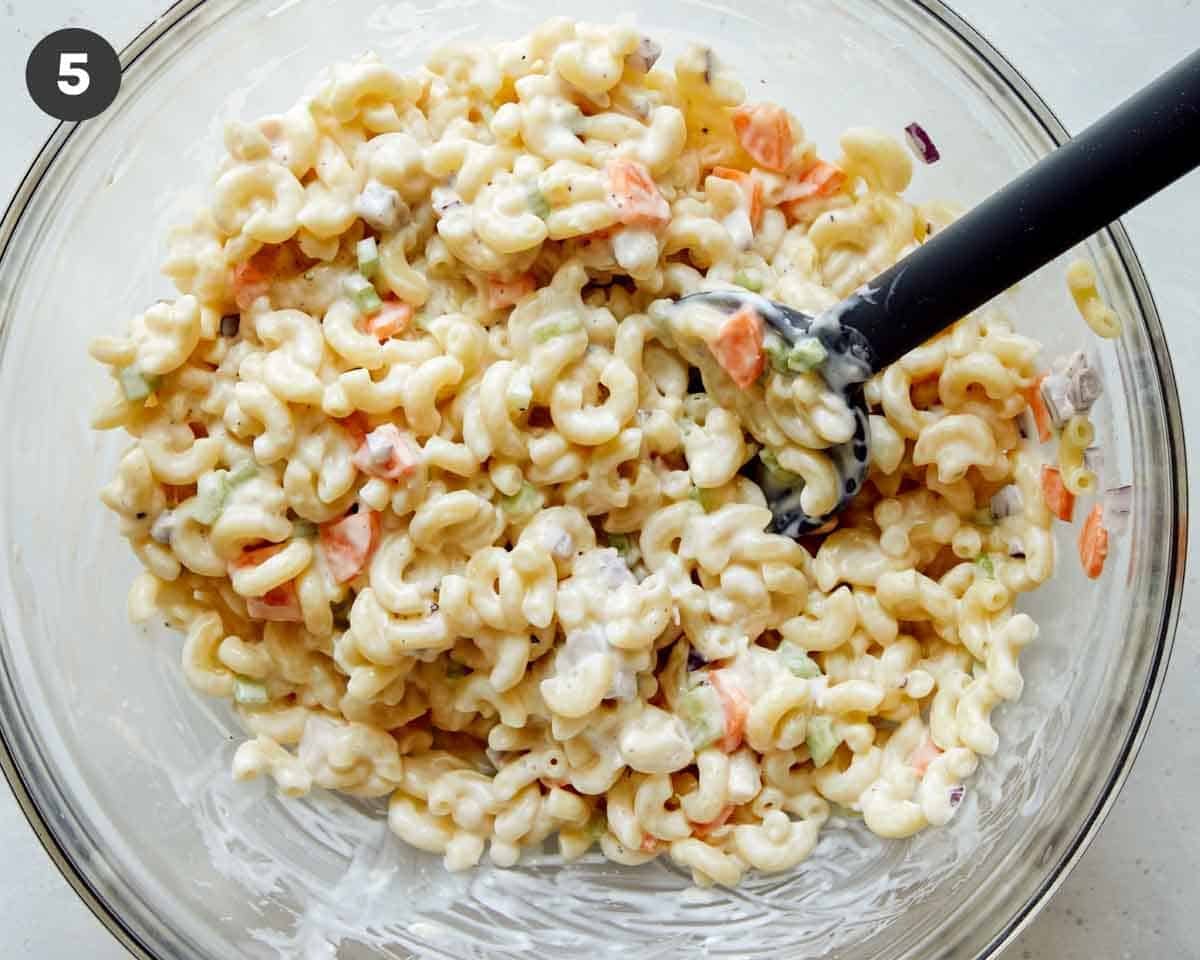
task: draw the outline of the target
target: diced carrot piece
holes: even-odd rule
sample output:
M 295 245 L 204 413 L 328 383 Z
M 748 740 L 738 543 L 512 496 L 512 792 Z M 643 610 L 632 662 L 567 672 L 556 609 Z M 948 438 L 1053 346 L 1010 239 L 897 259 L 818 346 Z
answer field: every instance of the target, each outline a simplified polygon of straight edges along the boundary
M 270 544 L 244 551 L 228 565 L 232 569 L 243 569 L 259 565 L 286 548 L 288 544 L 284 543 Z
M 526 296 L 532 293 L 535 288 L 535 282 L 532 274 L 526 273 L 509 280 L 504 280 L 494 276 L 488 277 L 488 307 L 493 310 L 500 309 L 514 305 Z
M 728 804 L 721 811 L 716 818 L 706 823 L 700 823 L 694 824 L 693 830 L 693 834 L 698 837 L 704 837 L 718 829 L 726 823 L 732 815 L 736 808 L 734 804 Z
M 1041 394 L 1041 385 L 1046 376 L 1044 373 L 1032 386 L 1026 388 L 1021 391 L 1033 415 L 1040 442 L 1045 443 L 1052 437 L 1052 421 Z
M 418 464 L 417 455 L 407 437 L 393 423 L 385 423 L 371 431 L 369 435 L 365 436 L 352 458 L 352 463 L 367 475 L 384 479 L 393 480 L 413 474 Z M 385 460 L 377 461 L 372 455 L 371 444 L 389 452 Z
M 361 508 L 357 513 L 351 514 L 335 522 L 322 524 L 319 533 L 319 541 L 328 569 L 336 581 L 340 583 L 351 580 L 363 570 L 369 560 L 377 541 L 380 526 L 379 513 Z
M 658 226 L 670 220 L 670 208 L 646 167 L 638 162 L 626 159 L 615 158 L 608 161 L 607 170 L 610 194 L 609 199 L 617 211 L 618 220 L 624 224 Z
M 369 426 L 365 415 L 360 411 L 356 411 L 350 415 L 337 421 L 350 435 L 354 441 L 356 449 L 362 445 L 369 430 Z
M 277 269 L 280 247 L 276 245 L 267 245 L 262 248 L 248 260 L 238 265 L 234 270 L 233 285 L 236 304 L 240 310 L 247 310 L 258 297 L 266 294 Z
M 716 338 L 710 345 L 710 349 L 719 364 L 741 389 L 746 389 L 758 379 L 765 367 L 764 337 L 763 322 L 757 311 L 748 305 L 741 308 L 724 322 Z
M 710 680 L 721 701 L 724 716 L 725 728 L 723 736 L 718 745 L 723 752 L 730 753 L 736 751 L 741 744 L 746 720 L 749 710 L 749 702 L 741 688 L 731 679 L 724 677 L 724 671 L 715 671 L 710 673 Z
M 197 494 L 197 484 L 193 484 L 179 485 L 163 484 L 164 495 L 168 506 L 175 507 Z
M 1043 465 L 1041 475 L 1041 481 L 1044 499 L 1047 506 L 1055 516 L 1066 522 L 1072 521 L 1075 497 L 1063 484 L 1060 470 L 1056 467 Z
M 396 299 L 390 298 L 385 300 L 383 306 L 380 310 L 366 318 L 364 325 L 365 331 L 374 335 L 382 342 L 406 329 L 411 321 L 415 311 L 411 305 Z
M 764 103 L 739 107 L 733 114 L 733 125 L 736 137 L 747 154 L 760 166 L 773 171 L 783 171 L 791 160 L 794 144 L 794 139 L 788 114 L 784 109 L 774 104 Z
M 1094 579 L 1100 576 L 1108 554 L 1109 532 L 1103 524 L 1103 506 L 1097 503 L 1088 514 L 1079 538 L 1079 554 L 1085 574 L 1090 578 Z
M 290 581 L 273 589 L 260 598 L 246 598 L 247 611 L 250 618 L 254 619 L 278 622 L 299 622 L 304 620 L 294 581 Z
M 935 745 L 928 736 L 919 748 L 913 751 L 909 758 L 909 763 L 916 771 L 919 776 L 924 776 L 931 762 L 942 754 L 942 750 Z
M 787 214 L 797 220 L 801 217 L 803 205 L 814 198 L 831 196 L 841 189 L 847 178 L 845 172 L 836 166 L 823 161 L 818 161 L 803 174 L 786 185 L 781 195 L 781 205 Z
M 812 185 L 815 189 L 818 196 L 829 196 L 840 190 L 847 178 L 846 173 L 840 168 L 835 165 L 819 160 L 802 178 L 804 182 Z
M 717 166 L 712 169 L 712 175 L 722 179 L 731 180 L 738 184 L 745 198 L 748 214 L 753 228 L 757 230 L 760 224 L 763 210 L 763 195 L 762 184 L 749 173 L 727 167 Z

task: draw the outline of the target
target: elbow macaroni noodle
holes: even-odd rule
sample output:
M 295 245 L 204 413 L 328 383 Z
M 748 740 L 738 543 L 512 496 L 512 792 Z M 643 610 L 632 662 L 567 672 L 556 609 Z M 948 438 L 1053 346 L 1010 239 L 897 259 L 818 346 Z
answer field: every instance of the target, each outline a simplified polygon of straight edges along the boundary
M 1021 694 L 1019 655 L 1038 627 L 1012 604 L 1053 572 L 1051 522 L 1018 427 L 1039 347 L 995 314 L 968 318 L 869 382 L 872 479 L 833 532 L 798 543 L 770 532 L 763 492 L 739 472 L 763 448 L 803 483 L 803 507 L 818 516 L 838 502 L 837 475 L 825 450 L 851 436 L 853 418 L 817 373 L 768 371 L 740 390 L 714 359 L 712 317 L 662 309 L 660 301 L 755 276 L 765 295 L 811 311 L 830 305 L 913 248 L 948 216 L 904 201 L 913 166 L 897 142 L 874 130 L 852 129 L 840 141 L 846 182 L 827 196 L 796 196 L 796 177 L 817 161 L 796 120 L 782 170 L 756 168 L 732 122 L 745 92 L 704 47 L 663 71 L 636 30 L 553 21 L 511 44 L 443 49 L 416 73 L 401 76 L 371 56 L 327 70 L 309 96 L 282 115 L 232 126 L 209 208 L 172 234 L 166 270 L 182 294 L 133 318 L 128 335 L 92 345 L 124 389 L 96 415 L 99 428 L 124 427 L 134 441 L 102 495 L 146 569 L 129 597 L 136 619 L 159 610 L 184 633 L 183 672 L 200 692 L 231 698 L 250 737 L 236 752 L 235 777 L 271 776 L 288 796 L 318 787 L 389 799 L 388 824 L 404 840 L 462 870 L 485 855 L 504 866 L 555 832 L 565 860 L 593 847 L 623 864 L 668 855 L 702 883 L 735 884 L 746 870 L 787 871 L 810 855 L 833 804 L 859 812 L 878 835 L 897 838 L 950 819 L 977 761 L 998 749 L 992 710 Z M 384 331 L 351 294 L 362 240 L 373 240 L 375 289 L 404 320 Z M 648 221 L 622 207 L 612 179 L 619 163 L 638 163 L 662 202 Z M 1063 434 L 1062 469 L 1077 488 L 1091 425 L 1083 418 Z M 1075 270 L 1071 287 L 1089 324 L 1106 334 L 1113 322 L 1097 305 L 1094 277 Z M 1024 508 L 993 523 L 978 520 L 994 491 L 1015 483 Z M 751 172 L 764 206 L 753 225 L 740 185 L 710 171 L 717 165 Z

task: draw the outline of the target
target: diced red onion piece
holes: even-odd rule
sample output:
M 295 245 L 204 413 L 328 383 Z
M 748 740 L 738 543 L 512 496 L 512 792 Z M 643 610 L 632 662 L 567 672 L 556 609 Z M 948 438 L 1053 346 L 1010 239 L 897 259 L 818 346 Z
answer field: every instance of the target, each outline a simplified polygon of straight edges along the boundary
M 1104 461 L 1103 449 L 1098 446 L 1092 446 L 1085 449 L 1083 456 L 1083 462 L 1086 469 L 1099 476 L 1103 473 Z
M 1059 357 L 1052 365 L 1053 371 L 1069 379 L 1075 376 L 1082 370 L 1088 367 L 1087 357 L 1082 350 L 1078 350 L 1064 356 Z
M 929 135 L 920 124 L 914 122 L 908 125 L 905 129 L 908 142 L 915 155 L 925 164 L 931 164 L 937 162 L 940 158 L 940 153 Z
M 381 232 L 394 231 L 410 219 L 411 213 L 397 191 L 388 187 L 376 180 L 370 180 L 356 199 L 355 211 L 370 227 Z
M 952 808 L 956 808 L 961 803 L 965 796 L 965 787 L 960 784 L 952 787 L 949 792 L 949 800 Z
M 1071 405 L 1067 395 L 1069 383 L 1065 376 L 1058 374 L 1050 374 L 1042 380 L 1040 391 L 1043 402 L 1055 429 L 1061 429 L 1065 423 L 1075 412 Z
M 1127 532 L 1133 504 L 1133 489 L 1130 484 L 1106 490 L 1103 500 L 1103 506 L 1104 526 L 1113 534 L 1117 534 Z
M 629 65 L 639 72 L 646 73 L 651 70 L 661 55 L 663 48 L 649 37 L 643 36 L 637 48 L 628 58 Z
M 372 463 L 379 466 L 387 464 L 394 454 L 394 446 L 383 434 L 377 431 L 373 431 L 366 436 L 366 441 L 369 457 Z
M 1102 384 L 1099 374 L 1095 369 L 1086 366 L 1070 377 L 1067 393 L 1067 399 L 1076 413 L 1088 413 L 1102 392 Z
M 1023 502 L 1020 491 L 1014 484 L 1009 484 L 997 491 L 990 500 L 990 512 L 994 519 L 1001 519 L 1018 514 L 1023 509 Z

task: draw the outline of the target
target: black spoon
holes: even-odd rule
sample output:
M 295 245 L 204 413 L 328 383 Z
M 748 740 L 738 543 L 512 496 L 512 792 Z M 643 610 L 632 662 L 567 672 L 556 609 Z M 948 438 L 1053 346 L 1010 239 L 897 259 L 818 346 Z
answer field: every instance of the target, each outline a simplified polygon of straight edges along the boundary
M 825 525 L 861 490 L 869 464 L 868 424 L 861 384 L 879 371 L 1200 165 L 1200 50 L 1130 98 L 848 298 L 815 318 L 757 295 L 733 290 L 692 294 L 677 302 L 700 302 L 730 312 L 750 304 L 789 345 L 802 337 L 818 337 L 829 357 L 819 368 L 831 388 L 843 394 L 857 418 L 853 438 L 829 449 L 843 481 L 841 500 L 831 513 L 814 518 L 800 509 L 798 491 L 772 484 L 765 469 L 759 477 L 772 509 L 774 531 L 795 537 Z

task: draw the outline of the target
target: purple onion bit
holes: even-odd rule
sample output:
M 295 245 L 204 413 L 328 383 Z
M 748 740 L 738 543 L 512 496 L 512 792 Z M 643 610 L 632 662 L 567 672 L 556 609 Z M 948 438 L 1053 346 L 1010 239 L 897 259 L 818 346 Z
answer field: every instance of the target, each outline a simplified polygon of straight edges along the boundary
M 929 135 L 921 125 L 915 122 L 908 125 L 905 129 L 908 142 L 915 155 L 925 164 L 932 164 L 940 160 L 940 153 Z
M 952 808 L 956 808 L 962 801 L 965 795 L 965 787 L 961 785 L 956 785 L 949 790 L 949 801 Z
M 688 652 L 687 665 L 688 672 L 697 670 L 707 665 L 708 661 L 692 647 Z

